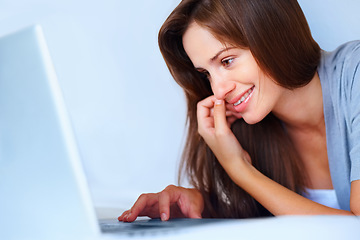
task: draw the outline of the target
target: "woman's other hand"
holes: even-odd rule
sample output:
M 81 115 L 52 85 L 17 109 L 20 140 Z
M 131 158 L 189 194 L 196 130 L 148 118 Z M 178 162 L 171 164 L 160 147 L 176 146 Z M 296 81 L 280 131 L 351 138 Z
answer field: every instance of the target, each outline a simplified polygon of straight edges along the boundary
M 235 112 L 230 106 L 225 104 L 224 100 L 218 100 L 213 96 L 211 96 L 199 102 L 197 106 L 198 131 L 218 159 L 220 163 L 228 173 L 232 169 L 234 169 L 235 165 L 239 163 L 239 159 L 245 160 L 245 162 L 251 163 L 251 159 L 247 152 L 243 149 L 230 128 L 232 123 L 237 119 L 241 117 L 240 113 Z
M 201 194 L 198 190 L 194 189 L 180 187 L 172 185 L 170 185 L 162 191 L 157 193 L 142 194 L 135 203 L 130 210 L 125 211 L 117 220 L 125 222 L 130 222 L 135 221 L 137 217 L 142 216 L 146 216 L 152 218 L 161 218 L 162 221 L 166 221 L 171 218 L 201 218 L 204 207 L 204 203 L 203 198 Z

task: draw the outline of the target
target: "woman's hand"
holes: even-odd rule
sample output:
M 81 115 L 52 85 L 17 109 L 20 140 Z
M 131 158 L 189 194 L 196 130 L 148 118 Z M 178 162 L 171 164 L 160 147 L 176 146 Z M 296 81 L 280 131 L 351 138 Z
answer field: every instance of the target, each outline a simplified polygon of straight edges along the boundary
M 157 193 L 142 194 L 135 203 L 131 209 L 124 212 L 118 219 L 120 221 L 127 222 L 131 222 L 135 220 L 139 216 L 147 216 L 151 218 L 161 218 L 162 221 L 166 221 L 171 218 L 200 218 L 204 208 L 204 203 L 203 198 L 201 194 L 198 190 L 194 189 L 180 187 L 172 185 L 170 185 L 162 191 Z
M 241 159 L 251 164 L 251 160 L 248 154 L 241 146 L 230 128 L 231 124 L 237 119 L 241 117 L 240 114 L 232 110 L 232 105 L 225 105 L 224 100 L 218 100 L 213 96 L 211 96 L 199 102 L 197 106 L 197 110 L 198 130 L 200 134 L 216 156 L 221 164 L 228 173 L 239 163 L 241 163 Z

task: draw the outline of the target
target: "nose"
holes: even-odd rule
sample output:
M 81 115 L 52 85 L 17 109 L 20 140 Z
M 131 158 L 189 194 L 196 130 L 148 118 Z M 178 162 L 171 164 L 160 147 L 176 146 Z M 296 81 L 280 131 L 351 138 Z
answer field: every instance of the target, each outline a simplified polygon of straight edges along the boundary
M 213 75 L 215 74 L 211 75 L 211 87 L 215 97 L 216 97 L 216 99 L 226 100 L 227 95 L 236 87 L 235 83 L 225 78 L 227 77 L 223 76 L 217 74 Z

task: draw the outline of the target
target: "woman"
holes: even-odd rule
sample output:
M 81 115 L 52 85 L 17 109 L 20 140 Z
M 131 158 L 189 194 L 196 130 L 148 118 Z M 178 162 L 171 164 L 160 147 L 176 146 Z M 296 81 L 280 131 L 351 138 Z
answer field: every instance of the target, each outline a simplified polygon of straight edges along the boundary
M 183 165 L 194 188 L 170 186 L 159 193 L 141 195 L 133 207 L 119 217 L 119 221 L 133 221 L 139 216 L 147 216 L 164 220 L 177 217 L 201 218 L 206 217 L 238 218 L 292 214 L 313 214 L 360 215 L 360 140 L 360 108 L 358 104 L 360 100 L 360 42 L 347 43 L 332 53 L 322 51 L 312 37 L 306 20 L 296 0 L 183 0 L 171 14 L 162 27 L 159 34 L 160 49 L 173 77 L 184 90 L 187 99 L 188 113 L 188 135 L 183 157 Z

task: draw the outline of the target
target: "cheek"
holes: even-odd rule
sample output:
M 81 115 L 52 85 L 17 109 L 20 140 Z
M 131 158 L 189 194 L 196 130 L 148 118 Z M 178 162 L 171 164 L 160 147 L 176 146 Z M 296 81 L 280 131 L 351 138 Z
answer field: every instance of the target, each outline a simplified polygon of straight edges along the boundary
M 260 104 L 271 104 L 276 96 L 277 95 L 279 86 L 270 78 L 266 75 L 259 69 L 258 76 L 258 96 L 257 101 L 260 102 L 262 103 Z
M 241 69 L 243 70 L 237 74 L 239 74 L 239 76 L 243 76 L 245 79 L 244 80 L 248 82 L 254 82 L 255 84 L 259 82 L 261 74 L 260 76 L 259 72 L 260 73 L 258 66 L 257 68 L 257 65 L 249 64 L 249 65 Z
M 263 118 L 271 112 L 275 110 L 279 104 L 280 102 L 280 97 L 282 94 L 281 87 L 279 86 L 271 80 L 267 80 L 272 82 L 270 84 L 266 84 L 267 82 L 263 84 L 259 92 L 259 94 L 255 104 L 256 104 L 256 106 L 258 118 Z

